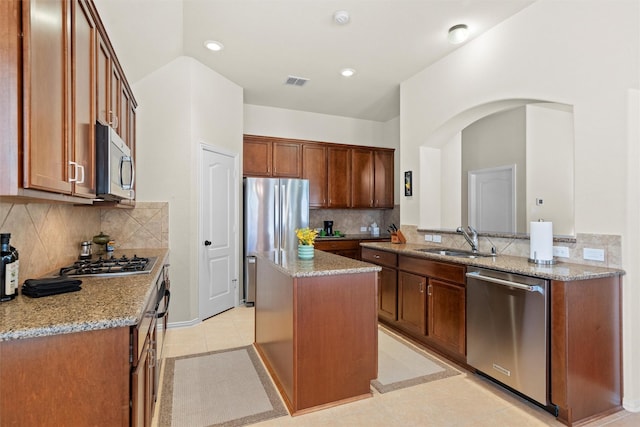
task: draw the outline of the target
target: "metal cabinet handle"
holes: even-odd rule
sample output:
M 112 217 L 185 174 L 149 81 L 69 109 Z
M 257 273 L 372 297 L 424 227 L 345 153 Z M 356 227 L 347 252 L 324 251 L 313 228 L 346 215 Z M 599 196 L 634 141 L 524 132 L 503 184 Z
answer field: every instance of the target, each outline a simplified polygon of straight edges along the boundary
M 376 259 L 380 259 L 380 256 L 376 254 L 377 255 L 372 256 Z
M 430 283 L 427 288 L 427 295 L 430 296 L 432 295 L 432 286 Z
M 421 282 L 419 284 L 419 291 L 420 293 L 424 293 L 424 287 L 423 289 L 424 284 L 425 283 Z

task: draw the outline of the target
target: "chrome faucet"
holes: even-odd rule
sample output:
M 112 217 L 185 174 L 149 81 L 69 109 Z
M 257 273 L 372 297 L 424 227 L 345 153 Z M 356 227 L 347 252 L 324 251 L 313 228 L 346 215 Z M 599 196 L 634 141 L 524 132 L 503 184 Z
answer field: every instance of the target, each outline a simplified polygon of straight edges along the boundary
M 478 252 L 478 248 L 479 244 L 478 239 L 478 233 L 476 229 L 471 226 L 467 226 L 468 234 L 461 225 L 456 231 L 459 233 L 462 233 L 464 237 L 471 247 L 473 252 Z

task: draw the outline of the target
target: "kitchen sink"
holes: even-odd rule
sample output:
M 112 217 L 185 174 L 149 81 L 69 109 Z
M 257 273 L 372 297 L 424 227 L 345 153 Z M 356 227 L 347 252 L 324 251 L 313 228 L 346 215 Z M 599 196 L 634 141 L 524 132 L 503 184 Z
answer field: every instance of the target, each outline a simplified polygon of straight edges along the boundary
M 496 254 L 490 254 L 470 251 L 457 249 L 433 248 L 423 248 L 421 249 L 415 249 L 418 251 L 428 253 L 455 257 L 468 258 L 491 257 L 496 256 Z

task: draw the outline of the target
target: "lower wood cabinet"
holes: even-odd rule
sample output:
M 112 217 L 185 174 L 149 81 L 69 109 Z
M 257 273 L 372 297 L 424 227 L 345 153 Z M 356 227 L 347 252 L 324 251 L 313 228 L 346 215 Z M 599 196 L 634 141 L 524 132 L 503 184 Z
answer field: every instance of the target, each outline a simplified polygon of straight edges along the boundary
M 427 287 L 428 307 L 428 318 L 427 322 L 428 326 L 428 337 L 439 345 L 452 351 L 462 356 L 466 355 L 466 306 L 465 308 L 466 294 L 464 284 L 460 284 L 450 283 L 435 279 L 429 278 Z
M 426 286 L 427 279 L 423 276 L 418 275 L 402 271 L 398 271 L 398 326 L 410 333 L 415 334 L 421 337 L 426 334 L 427 307 L 426 298 Z
M 332 253 L 354 259 L 360 259 L 360 240 L 346 239 L 344 240 L 316 240 L 314 245 L 316 249 Z

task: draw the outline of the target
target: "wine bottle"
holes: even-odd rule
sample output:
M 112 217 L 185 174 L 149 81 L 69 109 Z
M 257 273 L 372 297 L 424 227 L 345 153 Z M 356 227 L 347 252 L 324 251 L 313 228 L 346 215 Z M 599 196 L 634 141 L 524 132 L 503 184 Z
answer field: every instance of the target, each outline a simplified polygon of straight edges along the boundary
M 19 255 L 17 250 L 9 244 L 11 235 L 10 233 L 2 233 L 0 236 L 0 301 L 8 301 L 14 299 L 16 296 L 18 291 Z

